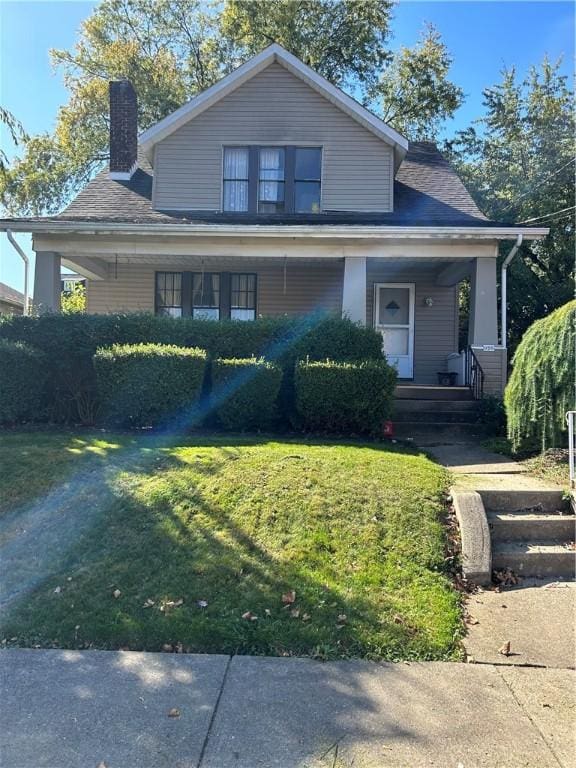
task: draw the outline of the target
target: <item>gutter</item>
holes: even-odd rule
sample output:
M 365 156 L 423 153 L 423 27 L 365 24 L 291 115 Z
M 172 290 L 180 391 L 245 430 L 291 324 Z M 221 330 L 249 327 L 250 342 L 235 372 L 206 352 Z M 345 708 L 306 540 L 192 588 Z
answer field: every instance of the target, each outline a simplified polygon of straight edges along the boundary
M 13 247 L 20 256 L 24 262 L 24 300 L 23 315 L 27 316 L 29 313 L 29 261 L 28 257 L 14 238 L 11 229 L 7 228 L 5 230 L 9 241 Z
M 518 234 L 516 241 L 503 263 L 501 269 L 501 346 L 506 348 L 507 330 L 507 270 L 509 265 L 512 261 L 523 242 L 523 234 Z
M 149 234 L 165 234 L 189 236 L 288 237 L 307 237 L 315 239 L 331 238 L 384 239 L 474 239 L 479 240 L 509 239 L 522 235 L 523 239 L 543 239 L 549 232 L 549 228 L 523 227 L 405 227 L 379 225 L 290 225 L 226 224 L 204 223 L 200 224 L 170 223 L 107 223 L 79 221 L 25 222 L 0 220 L 0 231 L 10 230 L 19 232 L 57 234 L 67 232 L 90 235 L 99 234 L 122 234 L 134 236 Z

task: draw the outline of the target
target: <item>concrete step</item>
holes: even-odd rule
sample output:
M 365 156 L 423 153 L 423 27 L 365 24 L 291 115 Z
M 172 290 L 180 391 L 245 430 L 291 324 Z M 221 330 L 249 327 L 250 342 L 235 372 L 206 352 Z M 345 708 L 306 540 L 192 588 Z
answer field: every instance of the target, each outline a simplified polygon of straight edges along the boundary
M 393 414 L 392 420 L 397 423 L 412 423 L 435 424 L 456 424 L 460 423 L 467 424 L 471 424 L 475 422 L 474 413 L 467 411 L 459 411 L 459 410 L 439 412 L 435 411 L 399 411 L 395 410 Z
M 419 400 L 415 399 L 397 398 L 394 403 L 395 413 L 407 413 L 430 412 L 442 413 L 463 412 L 471 412 L 475 414 L 478 408 L 477 401 L 473 400 L 433 400 L 425 399 Z
M 491 512 L 522 513 L 542 513 L 564 511 L 569 512 L 569 503 L 561 489 L 552 489 L 524 490 L 480 490 L 479 492 L 486 510 Z
M 482 425 L 473 423 L 433 422 L 411 421 L 397 421 L 393 419 L 395 434 L 399 439 L 405 439 L 410 438 L 416 441 L 420 438 L 425 439 L 428 443 L 431 437 L 436 441 L 450 441 L 473 437 L 483 437 Z
M 494 544 L 505 541 L 540 541 L 544 540 L 561 544 L 568 541 L 574 541 L 576 537 L 576 518 L 572 515 L 550 514 L 530 514 L 493 512 L 487 514 L 488 522 L 491 532 L 491 537 Z
M 492 551 L 492 570 L 498 570 L 508 568 L 519 575 L 535 577 L 560 577 L 573 580 L 575 576 L 576 553 L 568 547 L 546 541 L 530 542 L 512 542 L 504 541 L 493 544 Z
M 446 400 L 450 401 L 467 400 L 473 400 L 472 393 L 468 387 L 451 387 L 431 386 L 409 385 L 397 385 L 395 392 L 395 397 L 399 399 L 426 400 Z

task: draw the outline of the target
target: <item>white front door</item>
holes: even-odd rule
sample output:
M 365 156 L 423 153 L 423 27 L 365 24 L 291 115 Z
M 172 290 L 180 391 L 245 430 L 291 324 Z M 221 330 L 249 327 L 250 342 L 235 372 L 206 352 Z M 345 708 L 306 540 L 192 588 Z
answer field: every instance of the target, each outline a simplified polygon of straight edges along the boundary
M 399 378 L 413 378 L 414 324 L 414 309 L 415 285 L 411 283 L 377 283 L 374 287 L 375 291 L 374 306 L 374 326 L 383 335 L 383 349 L 389 363 L 397 369 Z

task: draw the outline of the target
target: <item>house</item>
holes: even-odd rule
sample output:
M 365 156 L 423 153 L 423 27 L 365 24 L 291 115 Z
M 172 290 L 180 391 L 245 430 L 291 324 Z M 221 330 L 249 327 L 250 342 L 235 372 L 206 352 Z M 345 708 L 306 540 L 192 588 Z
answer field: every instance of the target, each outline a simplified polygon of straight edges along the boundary
M 174 316 L 250 321 L 259 316 L 307 313 L 318 308 L 338 313 L 382 331 L 385 352 L 404 381 L 432 386 L 458 348 L 458 285 L 470 277 L 469 345 L 484 373 L 484 392 L 501 392 L 506 378 L 506 350 L 498 335 L 497 254 L 499 240 L 538 239 L 548 230 L 490 221 L 480 211 L 454 171 L 431 142 L 412 143 L 275 43 L 138 137 L 137 132 L 137 96 L 129 81 L 110 82 L 110 162 L 59 216 L 2 220 L 0 229 L 32 233 L 36 259 L 34 303 L 41 310 L 58 310 L 61 264 L 87 278 L 87 312 L 147 311 Z
M 24 304 L 24 294 L 8 285 L 4 283 L 0 282 L 0 315 L 19 315 L 23 314 Z

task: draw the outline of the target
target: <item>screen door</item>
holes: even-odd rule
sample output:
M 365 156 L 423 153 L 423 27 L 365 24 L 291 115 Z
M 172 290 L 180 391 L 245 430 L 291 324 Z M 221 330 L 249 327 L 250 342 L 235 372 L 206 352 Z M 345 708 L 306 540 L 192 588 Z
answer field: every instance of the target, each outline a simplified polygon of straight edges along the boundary
M 374 320 L 375 328 L 383 335 L 383 349 L 389 363 L 397 369 L 399 378 L 413 378 L 414 322 L 414 302 L 415 288 L 414 284 L 402 283 L 375 283 Z

